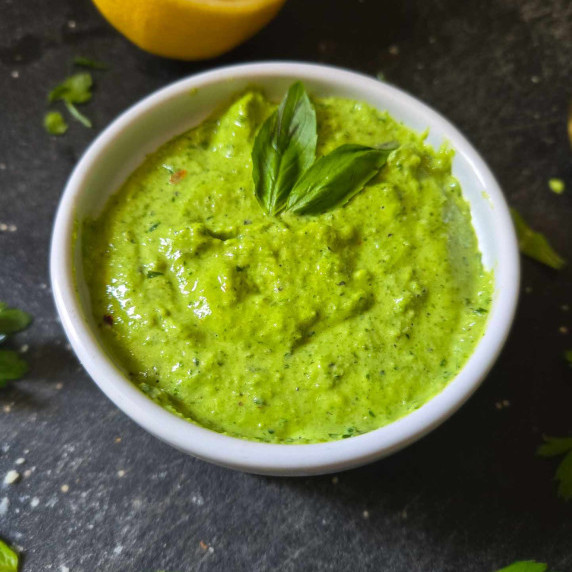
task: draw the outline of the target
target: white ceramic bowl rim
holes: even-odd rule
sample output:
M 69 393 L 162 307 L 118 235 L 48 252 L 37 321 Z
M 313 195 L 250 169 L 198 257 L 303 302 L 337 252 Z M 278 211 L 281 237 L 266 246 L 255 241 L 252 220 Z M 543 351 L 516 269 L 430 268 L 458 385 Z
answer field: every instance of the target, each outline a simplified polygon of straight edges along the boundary
M 138 424 L 159 438 L 180 450 L 220 465 L 261 474 L 304 475 L 332 472 L 361 465 L 390 454 L 417 440 L 444 421 L 465 402 L 480 384 L 494 363 L 508 334 L 517 302 L 519 282 L 519 258 L 517 244 L 507 205 L 495 178 L 477 152 L 455 127 L 432 109 L 399 89 L 366 76 L 334 67 L 290 62 L 272 62 L 233 66 L 195 75 L 172 84 L 152 94 L 122 114 L 93 142 L 71 175 L 62 197 L 55 222 L 51 251 L 51 278 L 57 308 L 71 345 L 87 371 L 107 396 Z M 95 335 L 86 325 L 84 313 L 74 285 L 72 246 L 75 220 L 75 206 L 89 172 L 96 167 L 100 156 L 116 136 L 151 110 L 168 103 L 171 98 L 203 87 L 243 77 L 256 84 L 257 78 L 293 78 L 354 85 L 380 93 L 388 101 L 399 101 L 399 105 L 425 117 L 428 125 L 438 126 L 441 135 L 451 142 L 458 155 L 463 156 L 479 179 L 493 208 L 492 223 L 498 250 L 498 259 L 495 268 L 496 296 L 485 334 L 461 372 L 442 392 L 411 414 L 377 430 L 350 439 L 316 444 L 285 445 L 253 442 L 220 434 L 190 423 L 170 413 L 149 399 L 126 378 L 102 349 Z

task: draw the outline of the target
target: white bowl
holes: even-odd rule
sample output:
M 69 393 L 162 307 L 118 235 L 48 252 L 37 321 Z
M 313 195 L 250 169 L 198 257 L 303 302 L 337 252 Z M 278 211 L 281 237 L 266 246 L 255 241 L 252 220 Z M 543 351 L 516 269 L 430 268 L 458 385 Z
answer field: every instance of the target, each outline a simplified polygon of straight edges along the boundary
M 177 82 L 149 96 L 116 119 L 91 145 L 69 178 L 56 218 L 51 250 L 51 276 L 56 305 L 70 343 L 87 371 L 107 396 L 138 424 L 157 437 L 184 452 L 217 464 L 254 473 L 292 476 L 329 473 L 362 465 L 384 457 L 412 443 L 439 425 L 461 406 L 478 387 L 494 363 L 508 334 L 516 306 L 519 282 L 519 257 L 516 239 L 507 205 L 497 182 L 479 154 L 453 125 L 426 105 L 396 88 L 366 76 L 327 66 L 280 62 L 232 66 L 197 75 Z M 220 434 L 185 421 L 157 405 L 135 387 L 106 353 L 97 336 L 83 279 L 78 245 L 82 219 L 99 211 L 107 199 L 147 155 L 174 136 L 199 123 L 218 106 L 247 86 L 261 86 L 270 97 L 279 99 L 294 80 L 302 80 L 312 94 L 339 96 L 365 101 L 380 109 L 387 109 L 391 115 L 415 130 L 430 130 L 428 141 L 435 146 L 447 139 L 457 152 L 452 167 L 470 207 L 485 267 L 494 269 L 495 294 L 485 333 L 466 365 L 442 392 L 411 414 L 377 430 L 349 439 L 317 444 L 291 445 L 258 443 Z

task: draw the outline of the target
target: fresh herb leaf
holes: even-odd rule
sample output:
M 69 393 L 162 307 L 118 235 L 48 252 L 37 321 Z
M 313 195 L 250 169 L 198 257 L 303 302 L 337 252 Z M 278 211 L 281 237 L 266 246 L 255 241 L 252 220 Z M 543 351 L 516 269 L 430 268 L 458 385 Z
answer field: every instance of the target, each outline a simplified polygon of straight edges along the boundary
M 295 185 L 288 198 L 287 209 L 293 212 L 301 214 L 319 214 L 347 202 L 361 190 L 379 171 L 386 162 L 388 156 L 398 146 L 394 143 L 376 148 L 353 144 L 342 145 L 330 153 L 317 160 L 302 176 Z
M 301 82 L 296 82 L 290 88 L 277 109 L 263 124 L 256 136 L 252 151 L 253 177 L 256 196 L 261 206 L 271 215 L 277 214 L 284 206 L 289 193 L 300 176 L 314 162 L 317 140 L 317 127 L 315 110 Z
M 0 350 L 0 387 L 4 387 L 7 381 L 10 381 L 20 379 L 28 370 L 28 365 L 19 355 L 16 351 L 10 350 Z
M 572 349 L 571 349 L 564 352 L 564 357 L 572 368 Z
M 19 557 L 17 553 L 13 550 L 4 542 L 0 539 L 0 572 L 18 572 L 19 561 Z
M 84 57 L 80 56 L 76 56 L 73 61 L 74 64 L 78 66 L 89 68 L 97 70 L 106 70 L 110 68 L 106 63 L 99 61 L 94 60 Z
M 85 103 L 90 100 L 92 96 L 91 89 L 93 84 L 93 80 L 90 73 L 85 72 L 73 75 L 57 86 L 51 91 L 47 99 L 51 103 L 62 100 L 62 101 L 75 104 Z
M 498 572 L 546 572 L 548 568 L 547 564 L 534 561 L 519 561 L 497 571 Z
M 0 335 L 6 335 L 15 333 L 26 329 L 32 322 L 32 316 L 29 314 L 18 309 L 10 308 L 5 304 L 0 302 Z
M 163 272 L 152 271 L 148 271 L 147 274 L 147 278 L 153 278 L 164 275 L 163 274 Z
M 54 135 L 60 135 L 64 134 L 68 130 L 68 126 L 65 120 L 60 112 L 55 111 L 51 111 L 46 114 L 44 118 L 44 127 L 49 134 Z
M 90 119 L 80 112 L 72 102 L 65 100 L 64 102 L 66 107 L 73 118 L 74 118 L 88 128 L 92 128 L 92 123 Z
M 538 448 L 537 454 L 544 457 L 551 457 L 563 455 L 565 456 L 558 466 L 555 477 L 558 482 L 558 494 L 565 500 L 572 500 L 572 437 L 563 438 L 545 437 L 545 443 Z
M 557 253 L 553 249 L 544 235 L 531 229 L 527 224 L 519 213 L 513 208 L 511 212 L 517 234 L 520 251 L 525 255 L 554 269 L 561 269 L 567 262 Z

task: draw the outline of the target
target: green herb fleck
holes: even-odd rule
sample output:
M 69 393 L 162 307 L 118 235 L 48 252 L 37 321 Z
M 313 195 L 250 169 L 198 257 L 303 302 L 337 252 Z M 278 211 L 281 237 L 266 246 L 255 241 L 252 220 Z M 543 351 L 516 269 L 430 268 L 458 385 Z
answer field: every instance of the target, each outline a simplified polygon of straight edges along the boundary
M 0 387 L 4 387 L 7 381 L 18 380 L 28 371 L 28 365 L 19 355 L 16 351 L 10 350 L 0 350 Z
M 21 310 L 13 308 L 9 308 L 6 304 L 0 302 L 0 335 L 9 335 L 26 329 L 32 323 L 32 316 Z
M 537 454 L 544 457 L 564 456 L 556 471 L 555 478 L 558 482 L 558 494 L 565 500 L 572 500 L 572 437 L 563 438 L 545 437 L 545 443 L 538 448 Z
M 48 97 L 49 104 L 60 100 L 72 103 L 79 104 L 88 102 L 92 96 L 91 89 L 93 85 L 93 80 L 90 73 L 85 72 L 76 74 L 68 78 L 52 90 Z
M 160 224 L 160 222 L 155 222 L 157 223 L 152 224 L 147 231 L 148 233 L 152 232 L 157 229 L 157 228 Z
M 68 129 L 68 125 L 60 112 L 55 111 L 51 111 L 46 114 L 44 118 L 44 127 L 49 134 L 54 135 L 61 135 L 65 133 Z
M 90 73 L 85 72 L 73 75 L 57 86 L 49 93 L 48 99 L 49 103 L 53 103 L 57 101 L 63 101 L 65 105 L 72 117 L 87 127 L 92 127 L 91 121 L 77 109 L 76 104 L 82 104 L 88 102 L 92 96 L 93 79 Z
M 570 367 L 572 367 L 572 349 L 571 349 L 564 352 L 564 356 L 565 360 L 569 363 Z
M 256 136 L 252 150 L 253 176 L 256 198 L 268 214 L 275 215 L 284 208 L 288 195 L 299 177 L 314 161 L 317 141 L 317 127 L 315 110 L 301 82 L 296 82 L 290 88 L 277 109 L 262 125 Z
M 548 565 L 543 563 L 539 563 L 535 561 L 519 561 L 497 571 L 498 572 L 547 572 Z
M 78 66 L 89 68 L 97 70 L 105 70 L 109 69 L 109 65 L 103 62 L 94 60 L 84 57 L 80 56 L 76 56 L 73 61 L 74 64 Z
M 530 228 L 519 213 L 514 209 L 510 209 L 515 226 L 517 234 L 520 251 L 525 255 L 554 269 L 561 269 L 567 262 L 558 254 L 553 249 L 544 235 L 535 231 Z
M 17 572 L 19 565 L 19 557 L 17 553 L 4 542 L 0 539 L 0 572 Z
M 549 179 L 548 183 L 550 190 L 557 194 L 562 194 L 565 190 L 565 184 L 563 180 L 558 178 L 553 178 Z
M 376 75 L 376 78 L 380 81 L 384 82 L 386 79 L 385 75 L 383 71 L 378 71 Z
M 66 100 L 64 103 L 70 114 L 75 119 L 84 125 L 85 127 L 90 128 L 92 127 L 92 123 L 90 119 L 80 112 L 74 104 Z
M 150 279 L 163 275 L 163 272 L 153 271 L 148 271 L 146 276 Z

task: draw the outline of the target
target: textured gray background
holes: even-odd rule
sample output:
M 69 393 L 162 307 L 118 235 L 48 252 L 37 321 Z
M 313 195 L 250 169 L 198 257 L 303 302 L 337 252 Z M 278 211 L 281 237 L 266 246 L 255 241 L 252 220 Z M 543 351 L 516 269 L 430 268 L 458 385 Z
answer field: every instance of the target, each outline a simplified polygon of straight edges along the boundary
M 497 366 L 474 398 L 450 421 L 421 442 L 382 462 L 340 475 L 305 479 L 262 478 L 228 471 L 185 456 L 152 438 L 118 411 L 90 381 L 69 350 L 52 302 L 47 263 L 51 223 L 66 177 L 87 145 L 116 115 L 148 93 L 180 77 L 222 64 L 270 59 L 292 59 L 332 63 L 371 74 L 382 70 L 388 81 L 413 93 L 444 113 L 468 135 L 495 171 L 511 203 L 549 235 L 557 248 L 572 260 L 572 156 L 566 140 L 565 114 L 572 91 L 572 5 L 567 0 L 507 0 L 464 2 L 457 0 L 291 0 L 278 18 L 262 33 L 227 56 L 205 63 L 176 63 L 143 54 L 114 32 L 87 0 L 0 0 L 0 221 L 18 229 L 0 233 L 0 299 L 27 309 L 37 318 L 32 329 L 17 338 L 15 345 L 29 344 L 30 376 L 0 394 L 0 478 L 23 456 L 19 471 L 31 471 L 18 484 L 0 487 L 0 535 L 25 550 L 24 571 L 191 571 L 333 570 L 489 572 L 516 559 L 533 558 L 549 562 L 559 572 L 572 571 L 572 504 L 558 501 L 552 480 L 556 463 L 533 456 L 543 432 L 562 436 L 571 430 L 572 372 L 562 360 L 562 350 L 572 347 L 572 335 L 558 332 L 562 325 L 572 330 L 572 313 L 560 307 L 572 303 L 572 271 L 558 272 L 524 261 L 523 293 L 514 332 Z M 97 75 L 97 92 L 86 110 L 96 124 L 92 131 L 73 123 L 66 137 L 51 138 L 41 129 L 47 90 L 70 72 L 72 56 L 80 54 L 110 62 L 113 69 Z M 570 189 L 559 197 L 547 190 L 548 177 L 561 176 Z M 511 405 L 498 410 L 496 404 L 504 399 Z

